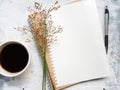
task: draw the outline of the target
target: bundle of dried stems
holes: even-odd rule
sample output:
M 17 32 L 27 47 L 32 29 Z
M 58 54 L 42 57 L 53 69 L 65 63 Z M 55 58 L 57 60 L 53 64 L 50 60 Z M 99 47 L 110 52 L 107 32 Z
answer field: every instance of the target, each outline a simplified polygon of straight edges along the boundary
M 43 77 L 42 90 L 46 90 L 46 75 L 47 73 L 50 78 L 51 84 L 54 90 L 55 90 L 55 87 L 54 82 L 51 76 L 47 61 L 46 56 L 47 51 L 48 47 L 52 45 L 53 42 L 57 41 L 57 34 L 62 32 L 62 30 L 61 26 L 54 26 L 53 23 L 51 16 L 51 14 L 50 13 L 55 10 L 59 10 L 57 9 L 60 8 L 60 5 L 58 5 L 58 2 L 54 2 L 56 3 L 52 6 L 48 8 L 43 8 L 42 5 L 36 2 L 35 1 L 34 8 L 35 9 L 31 9 L 30 6 L 28 9 L 30 13 L 29 18 L 29 22 L 31 29 L 29 30 L 33 35 L 34 39 L 36 42 L 40 52 L 43 62 Z

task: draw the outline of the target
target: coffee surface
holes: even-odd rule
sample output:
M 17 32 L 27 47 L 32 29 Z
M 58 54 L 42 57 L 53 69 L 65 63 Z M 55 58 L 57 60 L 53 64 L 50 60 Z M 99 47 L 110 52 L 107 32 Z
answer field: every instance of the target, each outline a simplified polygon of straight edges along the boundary
M 28 60 L 29 56 L 27 51 L 25 47 L 17 43 L 14 43 L 10 44 L 4 47 L 2 50 L 0 54 L 0 63 L 3 68 L 8 71 L 14 73 L 14 72 L 18 72 L 24 69 L 28 62 Z

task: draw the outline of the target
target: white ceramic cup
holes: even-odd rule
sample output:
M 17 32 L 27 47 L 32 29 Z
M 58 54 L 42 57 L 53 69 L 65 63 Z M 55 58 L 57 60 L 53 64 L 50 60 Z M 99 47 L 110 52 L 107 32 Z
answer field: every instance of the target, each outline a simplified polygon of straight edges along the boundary
M 0 74 L 4 76 L 11 77 L 17 76 L 18 75 L 24 72 L 28 66 L 30 62 L 30 55 L 28 50 L 27 47 L 24 47 L 26 46 L 21 43 L 14 41 L 10 41 L 8 42 L 7 42 L 3 44 L 2 45 L 0 48 Z M 24 49 L 23 53 L 19 51 L 15 53 L 17 54 L 15 54 L 16 56 L 19 52 L 19 55 L 17 56 L 21 56 L 21 57 L 17 57 L 17 58 L 21 58 L 23 56 L 21 55 L 28 55 L 25 57 L 28 57 L 26 62 L 25 63 L 23 62 L 25 61 L 21 61 L 24 63 L 24 66 L 25 67 L 20 70 L 13 72 L 12 72 L 5 68 L 2 62 L 2 60 L 5 60 L 1 58 L 3 58 L 2 55 L 3 57 L 3 53 L 1 53 L 5 51 L 4 50 L 7 46 L 11 45 L 17 45 L 23 48 Z M 14 69 L 18 67 L 16 66 L 18 66 L 20 65 L 16 65 L 19 63 L 15 64 L 17 63 L 14 63 Z M 5 54 L 5 57 L 10 56 L 11 58 L 11 55 L 9 55 Z M 7 61 L 8 59 L 10 62 L 14 62 L 11 60 L 10 61 L 8 57 Z M 13 56 L 15 55 L 12 55 L 12 58 L 15 58 Z M 12 49 L 10 52 L 13 53 Z M 25 50 L 26 54 L 22 54 L 24 53 Z M 16 60 L 18 59 L 14 59 Z

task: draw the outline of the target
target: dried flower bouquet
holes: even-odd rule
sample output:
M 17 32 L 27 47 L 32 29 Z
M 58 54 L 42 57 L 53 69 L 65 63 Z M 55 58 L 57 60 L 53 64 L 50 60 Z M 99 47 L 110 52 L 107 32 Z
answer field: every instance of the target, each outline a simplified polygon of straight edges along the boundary
M 41 7 L 43 6 L 39 4 L 40 3 L 35 2 L 34 10 L 29 8 L 29 10 L 31 13 L 29 16 L 29 22 L 31 27 L 31 31 L 33 35 L 39 49 L 43 62 L 43 77 L 42 86 L 42 90 L 46 90 L 46 79 L 47 73 L 50 79 L 53 90 L 55 90 L 55 85 L 53 79 L 51 75 L 50 70 L 48 66 L 46 53 L 48 52 L 49 46 L 51 46 L 52 43 L 57 40 L 57 34 L 62 32 L 62 30 L 61 26 L 54 26 L 53 23 L 51 16 L 51 14 L 50 13 L 54 10 L 56 10 L 61 7 L 58 4 L 58 2 L 55 2 L 55 4 L 49 8 L 45 9 Z

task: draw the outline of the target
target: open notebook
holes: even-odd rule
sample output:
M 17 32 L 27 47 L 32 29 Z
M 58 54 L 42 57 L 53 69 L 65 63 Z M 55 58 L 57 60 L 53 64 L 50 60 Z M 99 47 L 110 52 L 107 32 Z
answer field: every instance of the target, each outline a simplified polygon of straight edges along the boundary
M 96 6 L 94 0 L 80 0 L 82 1 L 76 3 L 64 5 L 58 10 L 53 12 L 52 14 L 52 18 L 54 22 L 54 24 L 59 25 L 60 25 L 63 27 L 63 31 L 58 40 L 54 45 L 52 45 L 50 52 L 52 56 L 51 55 L 52 58 L 50 62 L 48 58 L 49 67 L 51 67 L 50 70 L 51 71 L 54 82 L 57 88 L 60 87 L 58 88 L 68 85 L 74 84 L 80 82 L 89 80 L 93 79 L 102 78 L 110 75 L 109 71 L 109 67 L 105 50 L 102 32 L 100 25 L 99 19 Z M 54 67 L 54 71 L 53 69 L 52 67 Z M 52 60 L 52 65 L 51 63 Z

